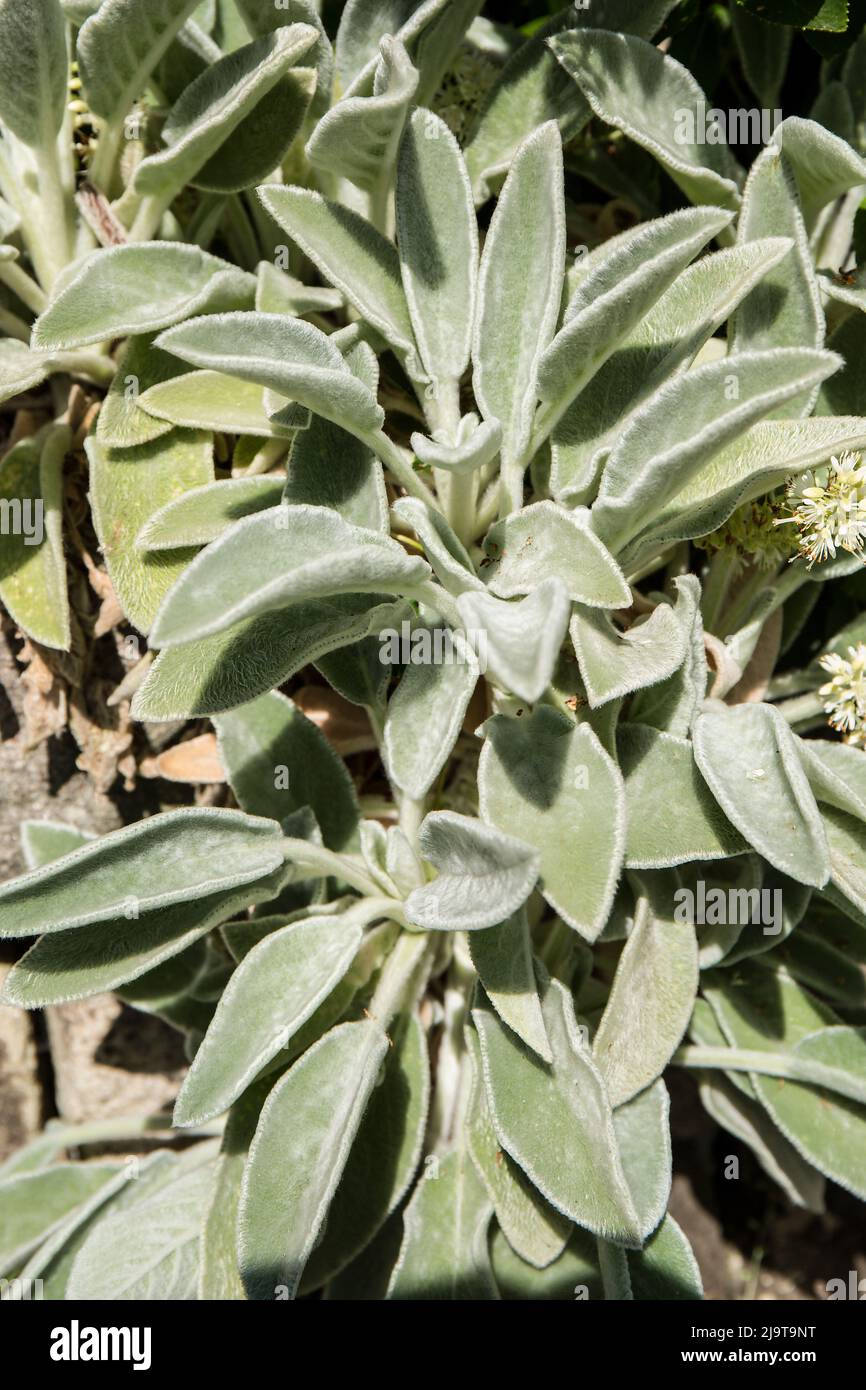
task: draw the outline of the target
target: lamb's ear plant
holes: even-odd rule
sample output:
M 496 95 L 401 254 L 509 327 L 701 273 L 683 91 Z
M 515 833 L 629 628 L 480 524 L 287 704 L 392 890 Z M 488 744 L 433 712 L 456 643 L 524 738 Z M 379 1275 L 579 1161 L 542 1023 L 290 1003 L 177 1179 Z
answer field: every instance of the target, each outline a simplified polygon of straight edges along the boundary
M 43 497 L 48 517 L 42 546 L 4 550 L 0 598 L 23 631 L 45 646 L 69 647 L 61 516 L 63 455 L 81 444 L 83 413 L 70 381 L 87 383 L 91 515 L 117 599 L 150 651 L 126 680 L 142 722 L 212 719 L 234 804 L 171 810 L 96 839 L 38 822 L 25 827 L 29 873 L 0 887 L 0 936 L 34 939 L 5 981 L 4 1002 L 32 1009 L 110 991 L 185 1033 L 191 1065 L 177 1100 L 174 1128 L 201 1141 L 176 1153 L 169 1146 L 136 1169 L 59 1162 L 68 1148 L 114 1136 L 118 1125 L 55 1127 L 0 1168 L 0 1206 L 14 1212 L 0 1273 L 43 1278 L 47 1297 L 280 1299 L 324 1290 L 326 1298 L 700 1298 L 702 1282 L 688 1240 L 667 1210 L 672 1168 L 666 1077 L 673 1066 L 690 1071 L 712 1119 L 746 1144 L 789 1200 L 821 1211 L 826 1178 L 866 1200 L 866 626 L 861 617 L 817 643 L 801 637 L 828 584 L 860 572 L 866 534 L 866 441 L 860 381 L 866 300 L 848 269 L 865 173 L 861 131 L 863 39 L 840 80 L 852 112 L 852 143 L 816 120 L 791 118 L 748 172 L 726 146 L 682 143 L 676 111 L 702 112 L 692 75 L 652 43 L 673 1 L 599 0 L 563 13 L 526 40 L 478 21 L 467 0 L 427 0 L 391 36 L 372 35 L 365 0 L 350 0 L 329 37 L 309 0 L 220 5 L 212 36 L 191 0 L 0 0 L 0 382 L 10 399 L 50 376 L 54 410 L 0 465 L 4 498 Z M 675 209 L 577 245 L 571 181 L 592 166 L 600 140 L 664 170 Z M 294 676 L 329 685 L 342 709 L 354 708 L 379 756 L 344 759 L 292 698 Z M 67 62 L 92 148 L 73 154 Z

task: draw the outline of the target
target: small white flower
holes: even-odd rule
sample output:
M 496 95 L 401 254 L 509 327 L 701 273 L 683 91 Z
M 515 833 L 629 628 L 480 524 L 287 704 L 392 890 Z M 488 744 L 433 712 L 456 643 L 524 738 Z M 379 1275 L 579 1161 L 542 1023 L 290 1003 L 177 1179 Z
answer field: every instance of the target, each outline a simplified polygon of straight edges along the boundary
M 821 484 L 815 472 L 804 474 L 799 486 L 791 484 L 788 495 L 793 515 L 776 521 L 776 525 L 793 523 L 799 531 L 800 554 L 808 558 L 809 566 L 835 558 L 839 549 L 860 555 L 866 541 L 866 467 L 859 454 L 847 452 L 839 458 L 831 457 L 826 484 Z
M 846 742 L 858 746 L 866 746 L 866 642 L 848 648 L 848 659 L 835 653 L 820 657 L 820 666 L 831 675 L 831 680 L 820 688 L 819 693 L 826 698 L 824 708 L 830 724 L 846 736 Z

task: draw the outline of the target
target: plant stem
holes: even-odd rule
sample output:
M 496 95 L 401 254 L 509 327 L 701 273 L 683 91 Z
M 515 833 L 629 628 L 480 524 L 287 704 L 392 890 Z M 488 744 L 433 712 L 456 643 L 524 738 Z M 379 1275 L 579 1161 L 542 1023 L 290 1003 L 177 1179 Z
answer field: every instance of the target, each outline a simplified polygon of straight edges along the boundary
M 35 313 L 40 314 L 47 304 L 47 297 L 37 282 L 30 277 L 15 261 L 0 261 L 0 281 L 4 282 L 20 301 Z
M 6 335 L 17 339 L 28 345 L 30 344 L 31 331 L 30 326 L 22 319 L 9 311 L 0 308 L 0 329 Z
M 463 625 L 454 597 L 446 591 L 442 585 L 434 583 L 430 580 L 425 580 L 418 584 L 407 588 L 403 592 L 402 596 L 410 600 L 425 604 L 431 607 L 437 612 L 453 627 L 459 628 Z
M 395 1014 L 408 1004 L 414 1002 L 413 996 L 419 992 L 425 982 L 426 970 L 432 962 L 435 945 L 428 933 L 410 933 L 404 931 L 399 938 L 384 967 L 369 1006 L 369 1014 L 386 1030 Z
M 327 878 L 331 876 L 341 878 L 365 896 L 381 898 L 381 889 L 368 874 L 357 857 L 339 854 L 305 840 L 285 837 L 283 841 L 283 857 L 300 871 L 299 877 Z M 392 909 L 397 915 L 394 920 L 403 920 L 402 905 L 394 899 Z
M 401 449 L 381 430 L 366 432 L 360 436 L 380 459 L 395 479 L 408 493 L 441 511 L 441 506 L 428 487 L 417 475 Z
M 824 699 L 815 689 L 806 693 L 778 702 L 775 707 L 791 726 L 800 724 L 806 721 L 815 722 L 822 722 L 825 714 L 824 707 Z

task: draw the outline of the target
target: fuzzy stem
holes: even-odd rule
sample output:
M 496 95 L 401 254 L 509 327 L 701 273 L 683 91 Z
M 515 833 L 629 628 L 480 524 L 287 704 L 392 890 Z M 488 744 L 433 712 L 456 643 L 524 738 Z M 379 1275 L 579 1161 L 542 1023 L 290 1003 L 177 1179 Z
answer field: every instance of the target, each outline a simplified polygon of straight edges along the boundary
M 822 722 L 825 717 L 823 697 L 815 690 L 777 703 L 775 707 L 791 726 L 807 721 Z
M 380 428 L 379 430 L 358 434 L 380 459 L 396 481 L 411 495 L 440 510 L 441 506 L 430 490 L 414 471 L 409 461 L 405 458 L 402 450 L 388 438 Z
M 368 1009 L 369 1013 L 386 1031 L 394 1015 L 409 1003 L 414 1002 L 413 997 L 423 986 L 422 973 L 432 962 L 435 945 L 428 933 L 416 933 L 402 932 L 383 969 Z
M 4 282 L 17 298 L 37 315 L 41 313 L 46 306 L 47 298 L 43 290 L 15 261 L 0 261 L 0 281 Z

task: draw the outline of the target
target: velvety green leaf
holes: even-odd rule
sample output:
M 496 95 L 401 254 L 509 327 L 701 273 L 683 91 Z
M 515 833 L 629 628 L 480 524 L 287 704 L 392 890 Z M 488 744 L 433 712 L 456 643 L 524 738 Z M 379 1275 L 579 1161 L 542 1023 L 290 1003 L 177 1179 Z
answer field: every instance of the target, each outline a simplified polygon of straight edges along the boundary
M 40 938 L 13 967 L 5 981 L 3 997 L 8 1003 L 27 1008 L 41 1008 L 106 992 L 141 978 L 167 961 L 175 959 L 219 923 L 259 901 L 266 902 L 278 893 L 289 872 L 282 867 L 252 883 L 227 892 L 209 893 L 192 901 L 134 914 L 131 899 L 128 913 L 71 931 L 52 932 Z
M 163 722 L 215 714 L 245 704 L 286 681 L 301 668 L 331 652 L 367 637 L 369 633 L 399 622 L 404 607 L 375 601 L 381 596 L 351 594 L 300 604 L 245 620 L 212 637 L 171 648 L 161 653 L 133 700 L 133 715 L 136 719 Z
M 143 393 L 140 406 L 155 421 L 196 429 L 208 429 L 268 438 L 284 436 L 289 441 L 291 432 L 268 417 L 265 405 L 265 391 L 262 386 L 218 371 L 203 370 L 175 375 L 172 380 L 155 384 Z
M 722 1075 L 708 1072 L 701 1077 L 700 1086 L 701 1101 L 713 1119 L 751 1149 L 763 1169 L 783 1189 L 790 1202 L 814 1212 L 822 1212 L 824 1208 L 824 1178 L 800 1154 L 775 1125 L 761 1106 L 743 1094 Z
M 383 413 L 370 390 L 353 375 L 341 354 L 320 329 L 287 315 L 239 312 L 191 319 L 159 336 L 158 345 L 198 367 L 222 371 L 266 387 L 355 432 L 375 431 L 382 423 Z
M 665 868 L 695 860 L 713 860 L 744 853 L 747 845 L 728 820 L 696 767 L 690 741 L 648 727 L 626 723 L 617 728 L 617 755 L 625 782 L 627 830 L 626 843 L 626 865 L 632 868 Z
M 644 619 L 639 619 L 623 632 L 617 628 L 607 613 L 580 605 L 575 608 L 569 630 L 590 706 L 594 708 L 669 678 L 685 660 L 687 649 L 686 632 L 672 605 L 662 602 Z
M 740 245 L 700 257 L 681 274 L 593 378 L 555 426 L 552 435 L 551 488 L 557 498 L 570 504 L 588 502 L 594 498 L 606 454 L 631 416 L 662 382 L 686 366 L 760 280 L 791 252 L 791 241 L 780 237 Z
M 67 852 L 80 846 L 95 837 L 92 833 L 81 831 L 72 826 L 57 822 L 43 821 L 23 821 L 20 827 L 20 835 L 23 855 L 28 869 L 35 869 L 60 857 Z
M 166 196 L 190 183 L 209 191 L 231 193 L 250 187 L 267 177 L 280 163 L 302 125 L 315 85 L 315 76 L 311 68 L 297 67 L 319 38 L 312 25 L 296 24 L 262 37 L 211 64 L 182 92 L 161 131 L 167 148 L 141 161 L 134 174 L 134 188 L 141 194 Z
M 434 381 L 459 381 L 469 362 L 478 262 L 478 233 L 470 185 L 460 146 L 444 122 L 430 111 L 416 110 L 408 122 L 400 145 L 396 187 L 397 232 L 402 281 L 422 364 Z
M 431 882 L 413 891 L 406 903 L 406 911 L 410 922 L 425 929 L 476 930 L 500 923 L 522 905 L 532 890 L 538 874 L 538 856 L 526 843 L 469 817 L 451 811 L 431 812 L 423 821 L 418 838 L 419 851 L 438 871 L 438 876 Z
M 671 1216 L 667 1216 L 642 1251 L 628 1251 L 629 1272 L 633 1298 L 652 1301 L 699 1300 L 703 1294 L 701 1277 L 697 1261 L 686 1236 Z
M 355 437 L 331 422 L 316 415 L 308 429 L 298 434 L 289 459 L 283 501 L 290 505 L 305 503 L 333 508 L 350 524 L 388 533 L 388 510 L 382 466 L 371 450 Z
M 866 840 L 863 823 L 843 811 L 824 805 L 822 819 L 829 850 L 831 883 L 838 894 L 859 913 L 866 913 L 866 869 L 864 865 L 864 844 Z
M 342 307 L 344 302 L 341 292 L 326 287 L 305 285 L 302 281 L 286 273 L 268 261 L 261 261 L 257 267 L 256 309 L 263 312 L 282 312 L 302 317 L 315 312 L 325 313 Z
M 51 371 L 50 361 L 45 354 L 31 351 L 24 343 L 12 338 L 2 338 L 0 342 L 0 404 L 40 383 Z
M 561 139 L 555 122 L 547 122 L 527 138 L 516 153 L 488 229 L 481 258 L 473 346 L 473 390 L 484 417 L 499 419 L 503 429 L 503 455 L 510 461 L 518 460 L 528 443 L 538 391 L 538 365 L 553 336 L 560 305 L 565 246 Z
M 768 24 L 765 19 L 753 14 L 741 3 L 736 3 L 730 9 L 731 25 L 740 62 L 749 85 L 758 98 L 762 107 L 775 108 L 778 103 L 781 86 L 786 73 L 793 30 Z
M 315 49 L 306 56 L 306 63 L 315 67 L 316 75 L 315 93 L 311 108 L 311 117 L 318 118 L 329 108 L 332 99 L 334 80 L 334 53 L 319 12 L 318 0 L 281 0 L 277 7 L 272 0 L 235 0 L 242 19 L 250 34 L 254 37 L 273 32 L 285 25 L 302 22 L 314 26 L 318 31 L 318 39 Z
M 423 580 L 429 569 L 422 559 L 409 556 L 398 543 L 376 532 L 346 523 L 338 514 L 324 507 L 282 505 L 243 519 L 199 554 L 170 592 L 156 617 L 152 637 L 155 646 L 172 646 L 198 640 L 236 625 L 240 621 L 299 603 L 345 593 L 375 593 L 392 586 L 396 593 Z
M 305 1266 L 314 1249 L 347 1162 L 350 1151 L 388 1049 L 387 1038 L 377 1023 L 370 1019 L 337 1026 L 309 1049 L 272 1090 L 262 1112 L 244 1175 L 239 1218 L 239 1254 L 241 1274 L 249 1298 L 275 1299 L 282 1288 L 293 1298 Z
M 493 1206 L 466 1152 L 456 1151 L 444 1155 L 420 1181 L 403 1216 L 403 1239 L 386 1295 L 389 1300 L 404 1301 L 448 1300 L 489 1301 L 498 1297 L 489 1261 L 487 1234 Z
M 777 145 L 766 147 L 752 167 L 743 193 L 743 204 L 738 224 L 738 239 L 745 243 L 772 235 L 789 236 L 794 243 L 792 253 L 767 274 L 740 306 L 733 321 L 733 346 L 735 350 L 760 350 L 775 347 L 823 347 L 825 319 L 793 176 Z M 786 418 L 810 414 L 817 392 L 816 388 L 799 402 L 787 402 L 774 413 Z
M 485 725 L 486 737 L 479 766 L 479 801 L 482 817 L 500 830 L 518 837 L 538 851 L 541 861 L 541 892 L 563 919 L 589 941 L 595 940 L 607 920 L 621 867 L 625 836 L 625 800 L 620 773 L 588 724 L 577 725 L 549 707 L 541 706 L 520 719 L 496 716 Z
M 6 127 L 28 145 L 44 151 L 49 150 L 63 123 L 67 98 L 68 60 L 64 17 L 58 0 L 5 0 L 0 6 L 0 118 Z
M 489 999 L 498 1014 L 517 1036 L 546 1062 L 553 1061 L 545 1030 L 533 961 L 532 942 L 525 910 L 521 908 L 501 923 L 473 934 L 469 939 L 472 962 Z
M 429 1065 L 424 1030 L 416 1017 L 407 1017 L 389 1029 L 394 1043 L 386 1058 L 381 1082 L 373 1091 L 329 1211 L 325 1233 L 310 1258 L 302 1282 L 302 1291 L 316 1288 L 342 1271 L 369 1243 L 403 1199 L 419 1163 L 426 1124 L 430 1090 Z
M 866 183 L 866 163 L 847 142 L 814 121 L 791 115 L 777 127 L 773 135 L 773 142 L 782 148 L 786 159 L 792 166 L 799 190 L 806 230 L 811 233 L 817 218 L 823 208 L 848 190 Z
M 255 278 L 194 246 L 176 242 L 148 242 L 97 250 L 86 258 L 35 323 L 32 340 L 34 348 L 55 351 L 161 329 L 199 312 L 212 313 L 253 303 Z
M 263 1103 L 272 1084 L 272 1078 L 265 1077 L 249 1087 L 232 1108 L 227 1118 L 220 1153 L 215 1165 L 214 1179 L 210 1201 L 203 1223 L 200 1253 L 198 1297 L 201 1301 L 240 1301 L 245 1299 L 245 1293 L 237 1267 L 237 1222 L 244 1165 Z
M 486 593 L 472 591 L 461 594 L 456 603 L 465 629 L 472 634 L 475 650 L 485 650 L 489 680 L 530 704 L 540 700 L 551 681 L 565 634 L 571 605 L 563 582 L 556 578 L 543 580 L 527 598 L 511 601 L 499 599 Z
M 614 1107 L 631 1099 L 660 1076 L 683 1037 L 691 1015 L 698 982 L 698 950 L 693 926 L 675 919 L 672 894 L 665 891 L 664 882 L 672 889 L 675 881 L 670 877 L 655 886 L 650 897 L 641 898 L 632 933 L 623 948 L 606 1008 L 594 1038 L 593 1053 Z
M 76 1257 L 69 1280 L 67 1296 L 70 1300 L 147 1301 L 188 1301 L 196 1298 L 203 1206 L 208 1202 L 215 1176 L 213 1160 L 183 1173 L 146 1199 L 97 1223 Z
M 684 210 L 643 224 L 612 239 L 587 258 L 579 282 L 566 307 L 563 325 L 543 354 L 539 364 L 538 391 L 545 405 L 541 418 L 550 423 L 561 416 L 578 393 L 629 334 L 705 245 L 731 222 L 731 212 L 713 207 Z
M 190 807 L 144 819 L 86 844 L 51 864 L 0 885 L 1 936 L 27 936 L 109 921 L 122 915 L 133 905 L 141 913 L 256 882 L 281 866 L 283 859 L 279 829 L 275 823 L 230 810 Z
M 437 577 L 448 592 L 457 596 L 470 589 L 484 593 L 484 583 L 476 573 L 469 554 L 442 514 L 431 505 L 427 505 L 419 498 L 401 497 L 392 506 L 393 515 L 401 522 L 405 522 L 421 541 L 427 558 Z
M 491 1244 L 491 1257 L 497 1284 L 504 1299 L 516 1301 L 567 1301 L 573 1303 L 577 1296 L 591 1300 L 604 1299 L 604 1291 L 598 1263 L 597 1241 L 585 1231 L 573 1227 L 567 1246 L 561 1255 L 542 1271 L 537 1269 L 517 1255 L 500 1229 L 494 1229 Z
M 174 1123 L 180 1127 L 202 1124 L 228 1109 L 262 1068 L 280 1052 L 346 973 L 362 940 L 362 921 L 350 908 L 346 913 L 305 918 L 271 934 L 250 951 L 230 979 L 175 1104 Z
M 30 1253 L 63 1218 L 109 1182 L 117 1171 L 117 1163 L 57 1163 L 40 1170 L 5 1178 L 0 1184 L 0 1211 L 2 1235 L 0 1246 L 0 1268 L 4 1273 L 12 1273 L 25 1261 Z
M 472 1056 L 473 1077 L 466 1122 L 467 1145 L 472 1161 L 492 1203 L 497 1221 L 510 1245 L 521 1258 L 536 1268 L 545 1268 L 561 1255 L 568 1239 L 570 1226 L 560 1213 L 546 1202 L 532 1185 L 518 1164 L 501 1149 L 491 1118 L 483 1079 L 480 1045 L 477 1033 L 472 1029 L 466 1029 L 466 1041 Z
M 191 489 L 155 510 L 136 537 L 136 549 L 150 551 L 175 550 L 181 547 L 205 545 L 219 536 L 241 517 L 275 506 L 281 499 L 284 483 L 282 477 L 250 476 L 209 483 Z
M 571 599 L 591 607 L 626 608 L 632 601 L 631 591 L 620 568 L 588 524 L 590 514 L 584 507 L 571 511 L 551 501 L 542 501 L 526 507 L 492 527 L 485 538 L 484 549 L 490 562 L 485 571 L 488 585 L 492 593 L 504 598 L 531 592 L 543 580 L 554 577 L 564 584 Z
M 111 447 L 131 447 L 146 443 L 170 431 L 171 421 L 156 418 L 142 406 L 141 397 L 153 386 L 168 381 L 183 371 L 183 365 L 176 359 L 154 347 L 151 334 L 131 337 L 126 345 L 115 376 L 99 411 L 96 433 L 100 444 Z M 199 427 L 207 429 L 214 427 L 211 420 Z
M 613 549 L 620 548 L 674 497 L 714 455 L 774 409 L 821 382 L 841 365 L 835 354 L 810 349 L 780 348 L 761 352 L 740 353 L 696 368 L 661 387 L 633 417 L 608 459 L 592 518 L 599 535 Z
M 102 4 L 83 24 L 77 37 L 76 54 L 91 110 L 109 121 L 122 119 L 145 87 L 148 78 L 196 7 L 198 0 L 103 0 Z
M 246 705 L 215 718 L 221 757 L 237 800 L 244 810 L 281 822 L 303 806 L 310 806 L 322 831 L 324 843 L 335 851 L 355 847 L 359 812 L 353 784 L 343 762 L 313 722 L 286 697 L 275 690 Z
M 62 529 L 64 457 L 71 442 L 71 431 L 61 424 L 35 436 L 22 438 L 0 460 L 0 513 L 3 519 L 3 544 L 0 550 L 0 601 L 14 621 L 31 637 L 47 647 L 67 651 L 71 642 L 69 607 Z
M 443 649 L 444 660 L 437 662 L 435 644 L 429 650 L 433 660 L 411 662 L 405 669 L 398 686 L 388 702 L 382 742 L 382 756 L 391 782 L 413 799 L 421 800 L 433 784 L 451 754 L 462 727 L 467 708 L 479 678 L 479 664 L 471 647 L 460 634 L 440 624 L 424 628 L 424 624 L 415 624 L 412 641 L 427 634 L 431 644 L 444 638 L 449 645 Z
M 719 701 L 708 702 L 694 726 L 694 750 L 697 766 L 726 815 L 747 841 L 776 867 L 799 882 L 821 887 L 830 875 L 828 843 L 820 814 L 799 759 L 797 739 L 781 715 L 770 705 L 758 703 L 726 707 Z
M 366 191 L 374 190 L 393 168 L 398 144 L 409 109 L 415 98 L 418 84 L 418 73 L 400 39 L 387 36 L 380 40 L 380 52 L 371 91 L 364 91 L 363 77 L 319 120 L 305 151 L 313 167 L 329 176 L 342 176 Z
M 686 656 L 681 666 L 667 679 L 636 693 L 630 703 L 630 719 L 683 738 L 690 733 L 694 721 L 705 699 L 709 674 L 700 605 L 702 596 L 700 582 L 693 576 L 680 576 L 677 583 L 677 601 L 674 611 L 686 634 Z
M 578 30 L 552 38 L 550 46 L 559 61 L 576 82 L 597 117 L 620 130 L 654 156 L 691 201 L 735 208 L 738 204 L 738 186 L 743 173 L 726 144 L 702 143 L 703 129 L 694 129 L 706 110 L 705 96 L 687 68 L 649 43 L 627 34 Z M 685 112 L 692 120 L 682 119 Z
M 410 359 L 414 358 L 414 338 L 401 280 L 398 255 L 394 245 L 357 213 L 308 189 L 267 184 L 259 193 L 265 208 L 329 282 L 337 288 L 371 326 L 381 332 L 395 348 Z
M 102 446 L 94 435 L 85 442 L 90 466 L 90 497 L 94 523 L 114 589 L 127 618 L 142 632 L 149 632 L 159 607 L 195 555 L 191 548 L 144 553 L 136 544 L 139 532 L 153 514 L 191 489 L 212 483 L 214 475 L 212 435 L 174 430 L 169 434 L 134 448 L 120 450 Z
M 640 1245 L 640 1224 L 622 1168 L 612 1112 L 603 1081 L 576 1026 L 571 998 L 558 981 L 550 982 L 543 1004 L 545 1024 L 554 1059 L 552 1066 L 543 1065 L 489 1009 L 473 1009 L 473 1017 L 480 1037 L 485 1085 L 492 1121 L 500 1142 L 547 1200 L 571 1220 L 598 1235 L 628 1246 Z
M 417 458 L 427 466 L 462 475 L 470 474 L 492 461 L 500 450 L 502 438 L 502 429 L 499 421 L 492 418 L 481 422 L 473 411 L 461 418 L 457 431 L 457 443 L 451 441 L 449 432 L 443 429 L 435 431 L 432 438 L 419 432 L 413 433 L 410 441 Z
M 335 42 L 336 65 L 342 89 L 346 91 L 366 66 L 377 55 L 379 36 L 383 34 L 396 34 L 417 7 L 417 0 L 347 0 L 341 14 Z
M 614 1127 L 623 1169 L 638 1217 L 644 1240 L 648 1239 L 664 1218 L 667 1209 L 671 1186 L 671 1142 L 669 1118 L 670 1104 L 668 1093 L 663 1081 L 659 1079 L 614 1111 Z

